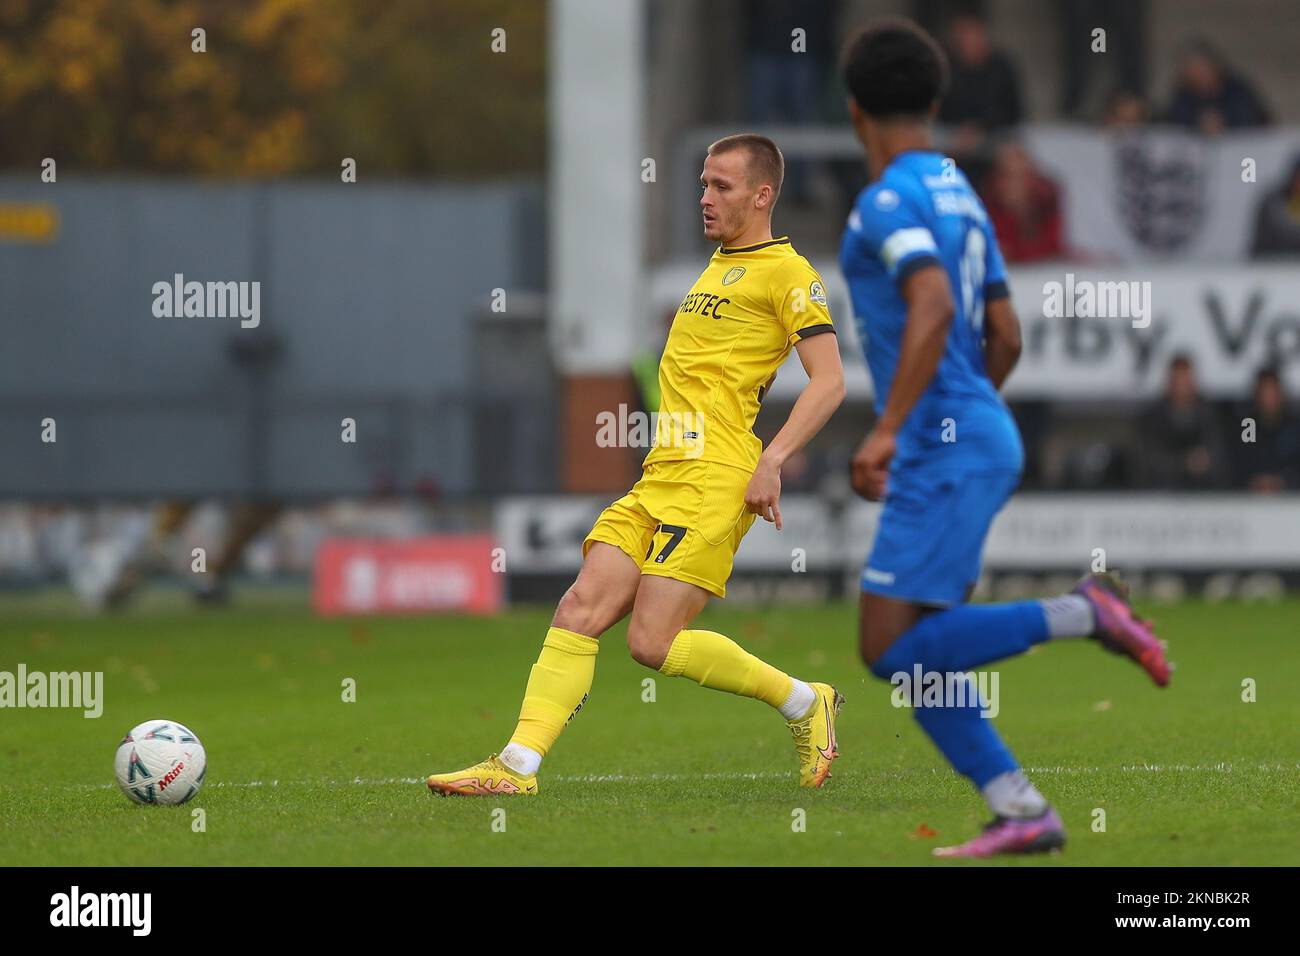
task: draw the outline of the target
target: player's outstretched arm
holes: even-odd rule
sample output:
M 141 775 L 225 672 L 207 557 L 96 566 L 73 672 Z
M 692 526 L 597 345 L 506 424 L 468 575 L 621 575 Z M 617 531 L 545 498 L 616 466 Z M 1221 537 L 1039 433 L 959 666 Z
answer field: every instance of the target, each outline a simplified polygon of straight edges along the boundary
M 1002 297 L 985 303 L 985 359 L 986 371 L 995 388 L 1000 390 L 1004 382 L 1017 363 L 1021 352 L 1021 333 L 1018 319 L 1008 297 Z
M 934 264 L 919 268 L 905 279 L 900 291 L 907 306 L 907 312 L 897 367 L 884 410 L 876 424 L 860 446 L 852 462 L 852 486 L 858 494 L 870 500 L 878 500 L 884 497 L 889 465 L 896 447 L 896 436 L 910 412 L 935 375 L 944 352 L 955 309 L 947 274 L 941 266 Z
M 780 482 L 780 468 L 789 457 L 802 449 L 823 426 L 843 400 L 845 393 L 844 379 L 836 335 L 820 334 L 799 340 L 794 347 L 810 380 L 796 401 L 786 422 L 761 455 L 746 492 L 747 507 L 781 529 L 782 525 L 779 508 Z

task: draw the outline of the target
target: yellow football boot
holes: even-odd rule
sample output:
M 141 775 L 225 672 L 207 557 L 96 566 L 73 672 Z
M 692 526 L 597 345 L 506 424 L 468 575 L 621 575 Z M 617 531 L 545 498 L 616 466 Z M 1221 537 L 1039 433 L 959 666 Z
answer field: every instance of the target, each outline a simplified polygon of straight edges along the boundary
M 428 776 L 426 783 L 433 794 L 449 796 L 497 796 L 514 795 L 529 796 L 538 794 L 537 774 L 525 776 L 517 773 L 502 763 L 495 753 L 484 761 L 460 771 Z
M 800 764 L 800 787 L 820 788 L 830 775 L 831 762 L 838 756 L 835 728 L 835 720 L 844 702 L 844 698 L 833 686 L 822 683 L 809 684 L 816 694 L 816 701 L 810 713 L 800 720 L 788 722 L 798 753 Z

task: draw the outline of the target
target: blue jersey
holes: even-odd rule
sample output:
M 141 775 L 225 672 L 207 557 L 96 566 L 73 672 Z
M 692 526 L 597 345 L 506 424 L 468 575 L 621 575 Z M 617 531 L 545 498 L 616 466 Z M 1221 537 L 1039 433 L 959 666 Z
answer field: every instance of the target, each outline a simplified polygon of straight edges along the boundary
M 899 291 L 905 279 L 920 267 L 937 264 L 947 272 L 956 309 L 939 369 L 899 431 L 893 472 L 960 473 L 1021 470 L 1024 452 L 1013 418 L 986 373 L 982 344 L 985 302 L 1008 295 L 1005 268 L 988 215 L 970 184 L 950 159 L 931 151 L 907 151 L 894 158 L 879 180 L 859 194 L 842 240 L 840 261 L 850 292 L 858 333 L 875 386 L 876 413 L 883 412 L 899 359 L 907 308 Z

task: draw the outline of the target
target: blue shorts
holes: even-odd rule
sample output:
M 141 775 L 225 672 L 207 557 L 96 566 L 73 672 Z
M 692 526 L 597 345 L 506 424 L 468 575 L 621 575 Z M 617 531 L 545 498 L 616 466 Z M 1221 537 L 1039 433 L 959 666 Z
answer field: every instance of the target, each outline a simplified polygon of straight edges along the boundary
M 914 472 L 892 473 L 874 544 L 861 576 L 861 590 L 913 603 L 943 606 L 962 602 L 979 577 L 984 542 L 993 519 L 1020 483 L 1020 469 L 969 474 L 927 475 Z

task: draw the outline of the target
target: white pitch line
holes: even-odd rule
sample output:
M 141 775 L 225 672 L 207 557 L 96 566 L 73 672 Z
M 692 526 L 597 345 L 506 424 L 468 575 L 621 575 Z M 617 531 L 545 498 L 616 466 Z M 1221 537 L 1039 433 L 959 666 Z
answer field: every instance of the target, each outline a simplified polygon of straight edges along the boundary
M 1055 774 L 1059 775 L 1092 774 L 1117 769 L 1125 773 L 1248 772 L 1300 772 L 1300 763 L 1293 765 L 1277 764 L 1236 765 L 1226 762 L 1211 764 L 1136 764 L 1117 767 L 1080 767 L 1062 766 L 1021 768 L 1028 775 Z M 790 778 L 794 771 L 761 771 L 757 772 L 715 772 L 698 774 L 676 773 L 627 773 L 568 775 L 555 775 L 548 778 L 560 782 L 591 783 L 641 783 L 710 780 L 753 780 Z M 236 788 L 323 786 L 382 786 L 423 784 L 426 778 L 416 777 L 364 778 L 355 777 L 350 779 L 324 779 L 229 781 L 211 781 L 204 786 L 211 788 Z M 926 772 L 936 775 L 952 772 L 943 768 L 933 768 L 900 771 L 908 776 Z M 112 789 L 115 784 L 67 784 L 70 789 Z M 873 771 L 872 776 L 887 777 L 898 775 L 899 771 Z M 845 775 L 856 773 L 850 769 Z

